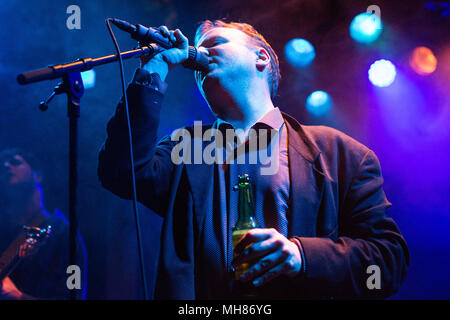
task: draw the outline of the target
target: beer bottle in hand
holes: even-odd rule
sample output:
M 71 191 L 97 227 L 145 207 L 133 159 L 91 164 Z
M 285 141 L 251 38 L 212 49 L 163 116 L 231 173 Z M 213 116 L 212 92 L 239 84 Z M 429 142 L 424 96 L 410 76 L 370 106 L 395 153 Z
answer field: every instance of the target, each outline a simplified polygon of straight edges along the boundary
M 232 230 L 233 253 L 234 259 L 237 256 L 234 250 L 237 244 L 240 240 L 249 230 L 260 227 L 255 216 L 253 195 L 252 190 L 252 186 L 248 174 L 244 174 L 239 176 L 238 184 L 232 188 L 234 191 L 238 191 L 238 208 L 239 218 L 236 224 Z M 236 267 L 234 274 L 236 280 L 251 267 L 251 263 L 244 263 Z

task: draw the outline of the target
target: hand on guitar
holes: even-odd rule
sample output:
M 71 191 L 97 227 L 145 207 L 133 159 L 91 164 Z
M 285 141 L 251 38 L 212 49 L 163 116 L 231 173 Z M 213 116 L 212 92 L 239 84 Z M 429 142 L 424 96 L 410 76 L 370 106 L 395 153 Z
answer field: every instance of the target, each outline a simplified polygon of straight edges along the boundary
M 9 277 L 6 277 L 2 280 L 1 284 L 0 299 L 9 300 L 19 300 L 23 299 L 24 295 L 15 285 Z
M 51 226 L 46 227 L 48 228 L 24 227 L 27 232 L 25 241 L 18 246 L 11 246 L 12 249 L 8 248 L 6 253 L 3 253 L 0 258 L 0 266 L 2 267 L 0 270 L 0 294 L 0 299 L 13 300 L 24 300 L 33 299 L 35 298 L 22 292 L 17 288 L 8 275 L 12 273 L 21 260 L 35 253 L 44 242 L 51 234 Z M 14 254 L 9 254 L 10 252 Z

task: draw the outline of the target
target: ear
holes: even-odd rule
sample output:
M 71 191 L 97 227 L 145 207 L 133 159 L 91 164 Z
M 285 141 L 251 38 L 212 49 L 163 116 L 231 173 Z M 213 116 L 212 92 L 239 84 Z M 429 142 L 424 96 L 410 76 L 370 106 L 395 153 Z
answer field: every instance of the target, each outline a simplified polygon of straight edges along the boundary
M 257 54 L 256 65 L 258 71 L 264 71 L 270 64 L 271 60 L 269 55 L 266 49 L 262 48 L 258 48 Z

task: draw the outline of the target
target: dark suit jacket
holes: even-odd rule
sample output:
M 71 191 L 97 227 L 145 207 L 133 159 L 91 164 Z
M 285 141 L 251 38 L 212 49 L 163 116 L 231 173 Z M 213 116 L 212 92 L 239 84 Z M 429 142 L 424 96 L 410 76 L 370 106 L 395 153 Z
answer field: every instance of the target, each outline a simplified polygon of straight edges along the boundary
M 371 150 L 339 131 L 323 126 L 303 126 L 287 114 L 283 114 L 288 130 L 288 149 L 291 190 L 288 219 L 288 237 L 297 239 L 301 242 L 307 271 L 295 278 L 280 277 L 268 285 L 271 298 L 376 298 L 389 296 L 397 290 L 405 275 L 409 264 L 409 254 L 407 246 L 394 221 L 386 215 L 386 209 L 391 205 L 387 200 L 382 188 L 383 180 L 378 159 Z M 155 298 L 170 299 L 222 298 L 219 291 L 227 289 L 214 274 L 214 268 L 208 272 L 208 253 L 220 250 L 218 242 L 204 243 L 209 238 L 202 229 L 205 219 L 212 219 L 214 165 L 198 164 L 186 164 L 174 165 L 170 157 L 173 146 L 178 143 L 167 137 L 157 142 L 157 132 L 163 95 L 154 90 L 133 84 L 128 87 L 128 94 L 133 134 L 138 200 L 165 218 L 162 229 L 159 264 L 155 293 Z M 115 114 L 108 124 L 108 137 L 100 152 L 98 172 L 100 180 L 104 187 L 121 197 L 131 200 L 130 173 L 127 132 L 123 104 L 119 103 Z M 381 289 L 368 289 L 367 279 L 372 275 L 366 271 L 370 265 L 377 265 L 381 272 Z

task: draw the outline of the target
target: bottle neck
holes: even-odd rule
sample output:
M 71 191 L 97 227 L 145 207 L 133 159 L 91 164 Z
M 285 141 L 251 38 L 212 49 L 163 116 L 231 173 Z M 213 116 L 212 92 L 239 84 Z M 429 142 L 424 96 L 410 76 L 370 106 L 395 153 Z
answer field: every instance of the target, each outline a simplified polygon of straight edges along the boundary
M 239 215 L 239 219 L 234 229 L 236 230 L 258 228 L 259 226 L 256 220 L 254 208 L 253 196 L 252 191 L 251 184 L 249 184 L 244 187 L 239 187 L 239 196 L 238 205 Z

